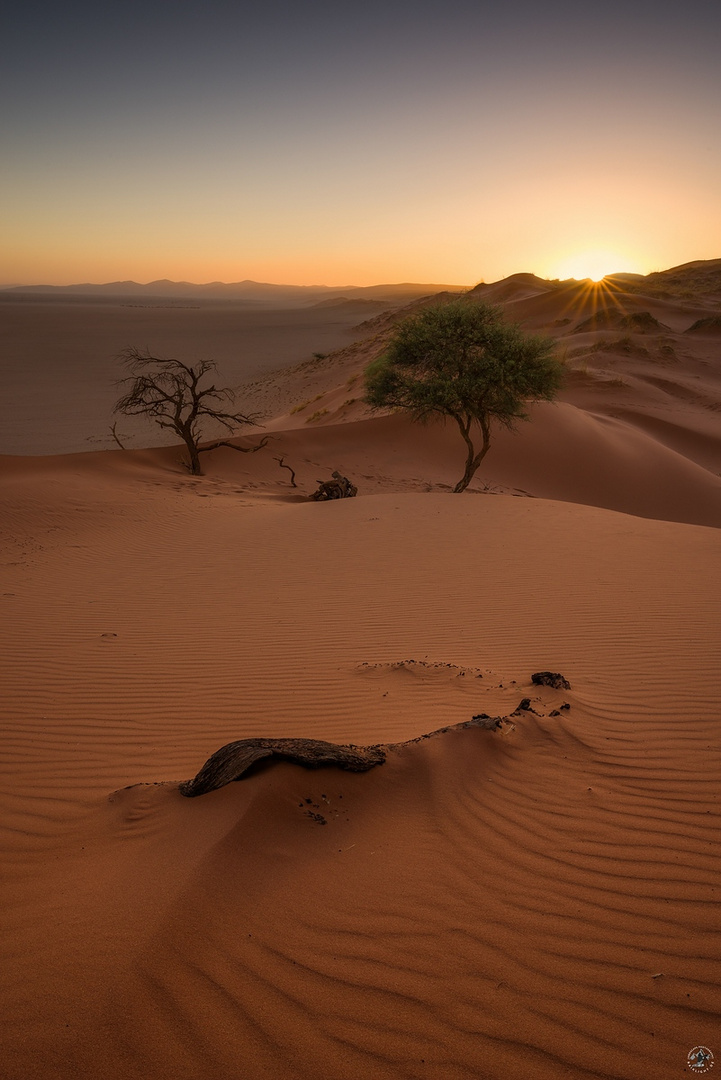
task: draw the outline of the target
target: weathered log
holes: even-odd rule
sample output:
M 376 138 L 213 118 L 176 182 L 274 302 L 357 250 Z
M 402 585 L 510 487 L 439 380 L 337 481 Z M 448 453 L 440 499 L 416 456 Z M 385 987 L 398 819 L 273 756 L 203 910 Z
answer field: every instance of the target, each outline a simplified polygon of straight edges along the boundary
M 238 740 L 222 747 L 209 758 L 195 777 L 179 785 L 180 793 L 187 797 L 203 795 L 242 778 L 256 762 L 271 757 L 292 762 L 310 769 L 333 766 L 349 771 L 364 772 L 385 762 L 388 750 L 395 750 L 450 731 L 473 727 L 495 730 L 502 727 L 503 721 L 500 717 L 492 718 L 482 714 L 469 721 L 435 731 L 401 743 L 369 746 L 342 745 L 314 739 L 270 739 L 262 738 Z
M 271 757 L 289 761 L 311 769 L 327 766 L 334 766 L 348 771 L 363 772 L 383 763 L 386 757 L 385 751 L 379 746 L 361 747 L 334 744 L 326 741 L 309 739 L 270 739 L 261 738 L 237 740 L 222 747 L 209 758 L 194 778 L 181 784 L 179 791 L 188 798 L 208 793 L 242 777 L 258 761 Z

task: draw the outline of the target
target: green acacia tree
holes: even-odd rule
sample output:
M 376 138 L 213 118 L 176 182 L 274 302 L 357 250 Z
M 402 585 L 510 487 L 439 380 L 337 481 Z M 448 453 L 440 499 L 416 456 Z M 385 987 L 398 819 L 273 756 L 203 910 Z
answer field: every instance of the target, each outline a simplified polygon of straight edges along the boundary
M 500 309 L 467 299 L 428 307 L 399 324 L 385 353 L 368 367 L 365 378 L 365 400 L 375 409 L 407 410 L 415 420 L 425 421 L 435 414 L 454 418 L 468 449 L 464 472 L 453 491 L 464 492 L 489 449 L 493 422 L 512 429 L 517 421 L 530 419 L 523 408 L 529 402 L 553 399 L 561 385 L 563 366 L 554 356 L 555 342 L 549 338 L 526 334 L 517 325 L 506 322 Z M 480 430 L 480 447 L 476 430 Z

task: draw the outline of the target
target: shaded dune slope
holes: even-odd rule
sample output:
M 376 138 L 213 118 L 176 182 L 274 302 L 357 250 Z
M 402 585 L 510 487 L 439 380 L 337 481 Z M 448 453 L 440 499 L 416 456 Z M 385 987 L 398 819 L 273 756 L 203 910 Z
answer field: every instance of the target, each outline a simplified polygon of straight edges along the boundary
M 609 727 L 529 717 L 520 741 L 462 732 L 455 740 L 424 743 L 367 776 L 299 774 L 291 765 L 259 778 L 243 814 L 206 853 L 144 947 L 130 982 L 109 992 L 110 1007 L 130 1002 L 130 1069 L 150 1065 L 153 1075 L 221 1075 L 251 1057 L 256 1076 L 382 1076 L 502 1077 L 509 1057 L 523 1076 L 642 1077 L 641 1057 L 653 1055 L 658 1076 L 672 1076 L 700 1031 L 710 1040 L 718 1004 L 718 961 L 708 955 L 718 863 L 712 856 L 713 830 L 703 813 L 711 794 L 710 778 L 689 807 L 684 780 L 696 772 L 686 739 L 648 727 L 635 733 L 654 742 L 653 760 L 640 766 L 637 746 L 608 754 Z M 141 863 L 151 874 L 159 842 Z

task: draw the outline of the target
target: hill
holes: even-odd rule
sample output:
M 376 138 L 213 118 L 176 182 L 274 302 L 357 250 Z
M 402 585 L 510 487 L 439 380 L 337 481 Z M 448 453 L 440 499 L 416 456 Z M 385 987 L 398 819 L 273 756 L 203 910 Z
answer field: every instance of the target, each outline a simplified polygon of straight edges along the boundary
M 0 290 L 0 300 L 31 298 L 39 299 L 116 301 L 129 299 L 146 300 L 168 299 L 177 300 L 196 300 L 263 305 L 280 307 L 312 305 L 329 299 L 393 301 L 398 304 L 447 289 L 461 291 L 463 287 L 432 284 L 406 283 L 357 287 L 301 286 L 265 283 L 248 280 L 233 283 L 213 282 L 201 284 L 161 279 L 144 284 L 130 281 L 119 281 L 102 284 L 85 283 L 59 286 L 55 285 L 26 285 Z

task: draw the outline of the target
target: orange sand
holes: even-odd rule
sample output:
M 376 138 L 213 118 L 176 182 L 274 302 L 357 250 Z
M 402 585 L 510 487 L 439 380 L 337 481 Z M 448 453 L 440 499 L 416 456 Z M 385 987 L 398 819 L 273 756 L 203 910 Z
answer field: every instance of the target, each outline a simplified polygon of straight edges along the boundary
M 416 428 L 398 417 L 365 418 L 359 403 L 342 407 L 352 357 L 327 366 L 287 373 L 284 393 L 325 380 L 329 413 L 308 425 L 299 411 L 269 425 L 276 441 L 254 456 L 221 449 L 206 457 L 207 476 L 193 479 L 179 467 L 177 447 L 2 460 L 2 666 L 4 744 L 1 807 L 5 940 L 0 968 L 3 1080 L 264 1080 L 670 1078 L 684 1075 L 688 1050 L 703 1043 L 721 1056 L 718 928 L 720 764 L 718 691 L 721 491 L 717 429 L 705 420 L 719 375 L 718 339 L 709 335 L 666 369 L 662 400 L 650 380 L 647 357 L 615 355 L 627 387 L 599 388 L 593 366 L 517 435 L 498 437 L 473 492 L 450 495 L 464 455 L 451 427 Z M 210 795 L 185 800 L 176 789 L 224 742 L 252 736 L 304 736 L 362 744 L 405 740 L 478 714 L 510 715 L 524 696 L 532 700 L 507 735 L 469 728 L 391 752 L 385 765 L 361 775 L 277 763 Z M 337 467 L 361 488 L 356 500 L 314 505 L 303 497 Z M 562 671 L 571 691 L 534 687 L 532 671 Z M 282 455 L 297 470 L 298 490 L 273 458 Z M 258 389 L 270 399 L 282 378 Z

